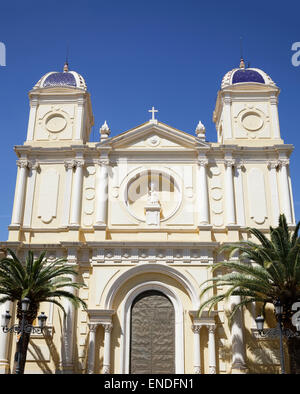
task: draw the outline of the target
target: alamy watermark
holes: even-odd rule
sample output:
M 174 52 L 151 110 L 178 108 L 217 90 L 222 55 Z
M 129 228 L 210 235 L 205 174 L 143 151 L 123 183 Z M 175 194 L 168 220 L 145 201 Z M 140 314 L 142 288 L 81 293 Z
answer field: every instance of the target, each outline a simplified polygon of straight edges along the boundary
M 298 67 L 300 64 L 300 42 L 294 42 L 292 45 L 291 50 L 296 52 L 292 55 L 291 61 L 294 67 Z
M 0 66 L 6 66 L 6 48 L 4 43 L 2 42 L 0 42 Z

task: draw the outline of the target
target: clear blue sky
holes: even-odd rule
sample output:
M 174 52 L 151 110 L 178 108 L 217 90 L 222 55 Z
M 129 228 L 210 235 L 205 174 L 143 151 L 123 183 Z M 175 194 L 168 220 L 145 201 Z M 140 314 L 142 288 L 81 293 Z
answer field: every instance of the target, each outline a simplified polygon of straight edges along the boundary
M 294 143 L 295 149 L 291 161 L 291 170 L 296 218 L 300 220 L 300 181 L 298 177 L 300 144 L 299 116 L 300 67 L 294 67 L 291 62 L 293 42 L 300 41 L 299 21 L 300 5 L 298 1 L 225 1 L 175 0 L 137 0 L 33 1 L 12 1 L 0 3 L 0 42 L 5 43 L 7 52 L 6 67 L 0 67 L 0 127 L 1 133 L 0 156 L 1 183 L 0 226 L 0 240 L 6 240 L 13 202 L 16 172 L 16 157 L 12 146 L 23 144 L 26 137 L 29 109 L 27 93 L 40 78 L 48 71 L 62 70 L 68 45 L 70 68 L 79 72 L 85 77 L 91 95 L 95 122 L 91 140 L 97 140 L 100 127 L 106 119 L 114 135 L 143 123 L 149 119 L 148 109 L 153 105 L 159 109 L 158 119 L 174 127 L 193 134 L 199 119 L 206 125 L 208 141 L 216 141 L 216 133 L 212 118 L 217 93 L 224 73 L 240 64 L 240 37 L 243 37 L 243 54 L 246 62 L 267 72 L 282 90 L 279 99 L 279 112 L 282 137 L 286 143 Z

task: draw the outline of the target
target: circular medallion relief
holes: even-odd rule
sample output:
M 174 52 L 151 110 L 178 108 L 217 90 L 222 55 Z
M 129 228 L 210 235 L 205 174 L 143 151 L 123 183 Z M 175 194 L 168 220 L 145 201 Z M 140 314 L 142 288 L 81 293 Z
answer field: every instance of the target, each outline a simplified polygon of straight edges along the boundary
M 218 201 L 219 200 L 221 199 L 223 195 L 222 193 L 222 189 L 218 188 L 213 188 L 211 192 L 211 195 L 213 199 Z
M 62 114 L 52 114 L 47 118 L 45 123 L 47 130 L 53 133 L 61 132 L 66 126 L 67 125 L 67 121 Z
M 144 222 L 146 219 L 146 213 L 145 208 L 153 203 L 159 205 L 161 209 L 160 221 L 164 221 L 170 218 L 178 209 L 181 202 L 181 191 L 175 179 L 170 175 L 158 170 L 146 170 L 139 173 L 134 177 L 130 179 L 125 188 L 125 204 L 130 214 L 138 220 Z M 153 198 L 151 192 L 151 183 L 153 186 Z
M 157 135 L 153 135 L 149 137 L 147 141 L 149 146 L 153 146 L 154 147 L 159 145 L 160 143 L 160 139 Z
M 241 120 L 242 124 L 245 128 L 246 129 L 250 131 L 256 131 L 260 129 L 263 125 L 263 120 L 259 114 L 255 112 L 247 112 L 247 113 L 243 115 Z

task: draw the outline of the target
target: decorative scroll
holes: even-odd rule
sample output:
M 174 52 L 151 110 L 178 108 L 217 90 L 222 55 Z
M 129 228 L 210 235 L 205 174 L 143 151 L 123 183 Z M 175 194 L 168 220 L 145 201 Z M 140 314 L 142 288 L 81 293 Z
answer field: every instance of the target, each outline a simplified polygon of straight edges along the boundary
M 217 167 L 211 167 L 210 169 L 212 176 L 210 183 L 210 190 L 212 217 L 212 222 L 214 226 L 219 227 L 224 224 L 223 211 L 224 213 L 223 200 L 223 190 L 222 183 L 220 175 L 221 175 L 220 169 L 216 166 Z

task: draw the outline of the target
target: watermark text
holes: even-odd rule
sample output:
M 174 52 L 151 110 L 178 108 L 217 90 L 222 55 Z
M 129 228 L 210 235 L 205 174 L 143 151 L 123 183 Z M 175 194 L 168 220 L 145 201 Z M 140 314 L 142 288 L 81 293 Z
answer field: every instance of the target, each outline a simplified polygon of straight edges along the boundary
M 298 67 L 300 64 L 300 42 L 294 42 L 292 45 L 291 50 L 296 52 L 292 55 L 291 61 L 294 67 Z
M 0 66 L 6 66 L 6 47 L 4 43 L 2 42 L 0 42 Z

